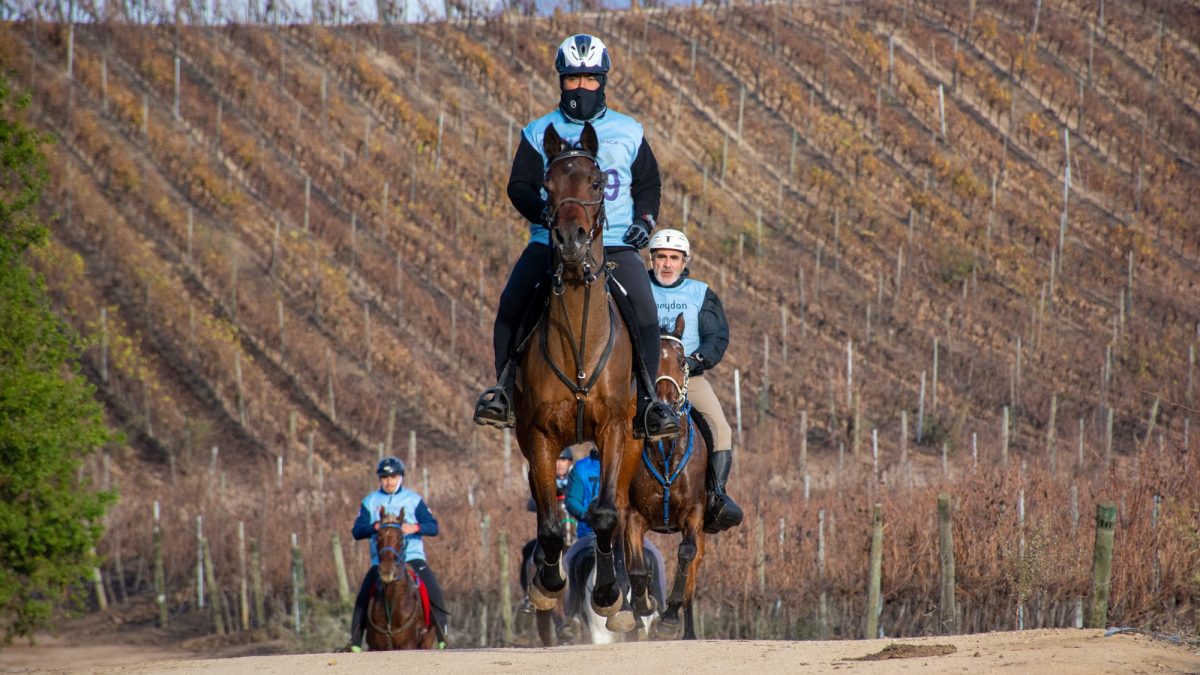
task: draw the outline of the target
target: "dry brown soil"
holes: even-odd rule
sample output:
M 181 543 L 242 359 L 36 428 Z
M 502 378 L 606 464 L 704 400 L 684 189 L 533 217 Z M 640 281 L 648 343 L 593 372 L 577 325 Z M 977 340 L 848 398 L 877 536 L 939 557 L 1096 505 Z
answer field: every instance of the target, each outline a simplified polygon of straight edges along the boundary
M 1103 631 L 1062 629 L 892 640 L 850 641 L 717 641 L 645 643 L 542 649 L 467 649 L 420 653 L 294 654 L 244 656 L 255 646 L 196 644 L 190 646 L 141 644 L 135 628 L 122 634 L 120 629 L 103 640 L 96 634 L 75 641 L 65 638 L 42 638 L 36 646 L 16 645 L 0 649 L 0 672 L 165 673 L 218 672 L 222 673 L 383 672 L 402 663 L 408 673 L 515 673 L 548 672 L 565 668 L 572 673 L 643 673 L 666 672 L 713 673 L 805 672 L 886 673 L 1073 673 L 1200 673 L 1200 650 L 1136 634 L 1103 637 Z M 891 658 L 859 660 L 882 652 L 891 645 L 903 645 L 886 649 Z

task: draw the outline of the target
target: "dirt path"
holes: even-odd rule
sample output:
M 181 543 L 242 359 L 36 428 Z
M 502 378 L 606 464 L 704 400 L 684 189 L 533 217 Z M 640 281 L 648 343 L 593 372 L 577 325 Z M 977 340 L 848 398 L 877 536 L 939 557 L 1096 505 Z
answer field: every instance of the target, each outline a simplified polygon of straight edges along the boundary
M 548 649 L 486 649 L 404 654 L 405 670 L 423 673 L 522 673 L 553 670 L 569 663 L 572 673 L 657 672 L 726 673 L 793 672 L 918 673 L 1039 672 L 1065 675 L 1072 673 L 1200 673 L 1200 650 L 1130 633 L 1103 638 L 1103 631 L 1061 629 L 898 640 L 804 642 L 720 641 L 645 643 Z M 0 672 L 182 673 L 215 671 L 238 674 L 309 672 L 319 670 L 329 673 L 377 672 L 390 667 L 384 662 L 396 656 L 382 653 L 251 656 L 215 659 L 177 649 L 120 644 L 72 646 L 50 640 L 36 647 L 16 646 L 0 650 Z M 917 652 L 908 658 L 867 661 L 851 660 L 878 653 L 892 644 L 902 645 L 900 652 Z

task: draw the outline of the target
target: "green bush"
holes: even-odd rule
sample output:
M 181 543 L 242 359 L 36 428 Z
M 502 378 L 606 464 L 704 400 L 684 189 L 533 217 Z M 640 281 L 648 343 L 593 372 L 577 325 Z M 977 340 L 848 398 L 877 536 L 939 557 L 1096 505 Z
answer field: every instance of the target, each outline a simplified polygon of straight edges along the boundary
M 46 626 L 57 602 L 73 584 L 80 582 L 95 563 L 92 551 L 101 534 L 100 520 L 113 495 L 90 491 L 79 475 L 80 458 L 111 439 L 91 385 L 78 372 L 79 339 L 51 310 L 44 289 L 25 262 L 24 252 L 45 242 L 46 232 L 32 213 L 46 179 L 45 159 L 39 146 L 45 141 L 19 120 L 27 99 L 14 97 L 6 80 L 0 75 L 0 317 L 0 428 L 0 566 L 0 627 L 6 643 Z

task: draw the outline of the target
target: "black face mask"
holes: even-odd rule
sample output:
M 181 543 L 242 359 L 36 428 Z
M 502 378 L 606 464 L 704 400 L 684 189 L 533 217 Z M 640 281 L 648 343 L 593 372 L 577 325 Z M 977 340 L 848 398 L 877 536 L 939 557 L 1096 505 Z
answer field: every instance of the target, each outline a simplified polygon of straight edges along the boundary
M 560 109 L 567 117 L 581 121 L 590 120 L 605 109 L 605 101 L 604 86 L 600 88 L 594 91 L 585 89 L 581 87 L 571 90 L 561 92 L 560 99 Z

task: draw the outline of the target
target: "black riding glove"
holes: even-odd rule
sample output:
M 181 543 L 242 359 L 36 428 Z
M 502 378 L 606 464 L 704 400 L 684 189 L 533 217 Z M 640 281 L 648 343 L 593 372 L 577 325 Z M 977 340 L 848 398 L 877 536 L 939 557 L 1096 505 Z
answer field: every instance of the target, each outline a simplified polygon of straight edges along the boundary
M 653 217 L 648 214 L 637 217 L 627 230 L 622 239 L 622 241 L 636 249 L 641 250 L 648 246 L 650 237 L 649 233 L 654 227 Z
M 705 367 L 703 357 L 697 353 L 686 358 L 686 361 L 690 374 L 697 374 L 703 371 Z

